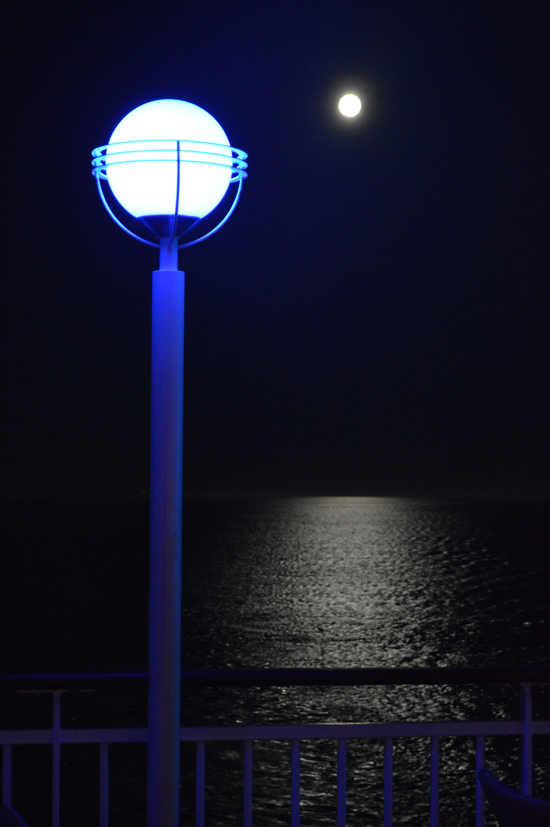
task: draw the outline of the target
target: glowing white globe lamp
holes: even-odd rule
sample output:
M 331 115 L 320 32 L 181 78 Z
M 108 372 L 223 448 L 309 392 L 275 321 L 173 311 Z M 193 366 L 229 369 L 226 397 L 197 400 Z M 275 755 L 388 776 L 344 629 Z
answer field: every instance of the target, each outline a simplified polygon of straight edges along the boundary
M 178 243 L 178 247 L 190 246 L 207 237 L 222 226 L 233 211 L 240 195 L 243 180 L 247 175 L 246 152 L 231 147 L 225 131 L 211 114 L 193 103 L 172 99 L 162 99 L 143 104 L 126 115 L 115 128 L 108 144 L 93 150 L 92 170 L 104 205 L 118 225 L 132 236 L 154 246 L 163 246 L 162 238 L 181 239 L 192 227 L 215 209 L 223 199 L 231 183 L 237 183 L 238 187 L 233 204 L 222 221 L 212 230 L 200 238 L 184 243 Z M 132 217 L 139 219 L 160 239 L 157 245 L 130 231 L 115 215 L 106 200 L 101 184 L 106 180 L 115 199 Z
M 207 111 L 189 102 L 169 99 L 149 102 L 131 111 L 116 127 L 108 144 L 93 150 L 92 169 L 103 204 L 119 227 L 145 244 L 160 248 L 160 268 L 153 272 L 151 386 L 150 551 L 148 767 L 147 827 L 179 827 L 179 794 L 182 554 L 182 495 L 184 295 L 184 273 L 178 269 L 178 250 L 203 240 L 218 230 L 232 214 L 240 195 L 247 168 L 245 152 L 232 148 L 222 127 Z M 219 205 L 231 184 L 238 184 L 232 204 L 219 224 L 196 239 L 180 241 L 189 231 Z M 159 240 L 154 242 L 132 232 L 113 212 L 102 187 L 106 181 L 115 200 L 128 214 L 141 221 Z
M 361 100 L 355 93 L 347 93 L 339 99 L 338 108 L 340 113 L 346 117 L 351 118 L 357 116 L 361 110 Z
M 106 151 L 107 161 L 107 178 L 112 192 L 121 205 L 135 217 L 170 216 L 174 213 L 176 183 L 174 176 L 178 144 L 174 137 L 180 139 L 178 215 L 202 218 L 217 206 L 227 191 L 231 176 L 232 154 L 227 136 L 215 118 L 200 107 L 188 102 L 176 100 L 159 100 L 142 105 L 126 115 L 113 132 Z

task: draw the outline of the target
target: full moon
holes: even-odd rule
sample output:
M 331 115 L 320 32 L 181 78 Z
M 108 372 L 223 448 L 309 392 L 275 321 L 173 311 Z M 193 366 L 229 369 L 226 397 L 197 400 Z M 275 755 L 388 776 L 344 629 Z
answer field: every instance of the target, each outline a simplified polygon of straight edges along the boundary
M 361 111 L 361 101 L 358 96 L 352 93 L 348 93 L 341 98 L 338 104 L 338 108 L 341 114 L 348 118 L 355 117 Z

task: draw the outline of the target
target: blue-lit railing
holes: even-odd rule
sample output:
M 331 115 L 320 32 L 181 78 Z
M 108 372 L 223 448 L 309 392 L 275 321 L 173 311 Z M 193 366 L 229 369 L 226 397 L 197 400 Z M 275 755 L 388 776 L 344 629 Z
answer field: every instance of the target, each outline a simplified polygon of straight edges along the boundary
M 550 735 L 550 721 L 532 719 L 531 684 L 550 684 L 550 668 L 526 669 L 424 669 L 282 670 L 216 672 L 189 672 L 182 675 L 183 686 L 370 685 L 461 685 L 515 684 L 521 686 L 522 718 L 516 720 L 321 724 L 211 727 L 185 727 L 181 729 L 181 741 L 196 743 L 195 804 L 196 827 L 205 827 L 205 789 L 206 745 L 213 742 L 244 742 L 243 795 L 243 827 L 252 827 L 253 781 L 253 742 L 272 741 L 289 741 L 291 745 L 291 827 L 300 826 L 301 742 L 321 739 L 333 739 L 338 743 L 335 776 L 337 792 L 336 824 L 340 827 L 346 826 L 346 779 L 347 743 L 349 739 L 382 739 L 384 744 L 384 827 L 393 826 L 393 760 L 395 739 L 430 738 L 430 827 L 439 827 L 440 739 L 451 737 L 475 738 L 476 748 L 476 774 L 484 765 L 486 737 L 518 735 L 521 740 L 521 793 L 532 795 L 532 744 L 534 735 Z M 60 805 L 61 746 L 72 744 L 97 744 L 99 749 L 99 826 L 109 827 L 109 748 L 110 744 L 147 743 L 147 728 L 112 728 L 72 729 L 61 727 L 61 700 L 63 691 L 94 686 L 146 682 L 146 675 L 44 676 L 27 677 L 17 676 L 0 678 L 0 687 L 27 690 L 52 692 L 53 701 L 52 728 L 35 730 L 8 730 L 0 732 L 2 751 L 2 801 L 10 806 L 12 799 L 12 747 L 16 745 L 52 744 L 52 826 L 59 827 Z M 476 791 L 475 826 L 484 826 L 484 794 L 478 781 Z

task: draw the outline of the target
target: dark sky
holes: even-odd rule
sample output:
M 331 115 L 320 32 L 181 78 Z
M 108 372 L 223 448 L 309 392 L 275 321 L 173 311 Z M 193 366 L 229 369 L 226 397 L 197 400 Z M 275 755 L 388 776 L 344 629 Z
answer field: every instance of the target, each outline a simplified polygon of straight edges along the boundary
M 185 484 L 187 493 L 446 495 L 450 494 L 550 494 L 549 374 L 549 68 L 547 6 L 543 2 L 287 0 L 272 3 L 208 0 L 197 2 L 38 4 L 22 0 L 13 11 L 8 39 L 11 54 L 2 113 L 5 139 L 2 176 L 7 208 L 3 221 L 2 354 L 2 494 L 142 494 L 148 487 L 150 282 L 157 255 L 120 232 L 103 210 L 90 171 L 90 149 L 107 142 L 118 121 L 135 106 L 164 96 L 189 100 L 207 109 L 221 122 L 233 145 L 249 152 L 249 174 L 237 212 L 215 237 L 181 255 L 180 267 L 187 271 L 185 446 Z M 364 95 L 366 114 L 352 123 L 336 115 L 337 97 L 350 89 Z

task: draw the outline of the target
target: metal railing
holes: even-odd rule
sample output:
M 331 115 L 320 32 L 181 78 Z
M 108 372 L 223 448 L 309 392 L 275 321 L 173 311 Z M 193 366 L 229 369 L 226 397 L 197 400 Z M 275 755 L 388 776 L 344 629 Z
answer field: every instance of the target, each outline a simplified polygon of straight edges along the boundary
M 243 793 L 243 827 L 252 827 L 254 742 L 287 741 L 291 742 L 291 766 L 290 815 L 291 827 L 299 827 L 301 796 L 301 745 L 303 741 L 332 739 L 337 742 L 336 781 L 337 795 L 336 822 L 339 827 L 346 826 L 347 742 L 351 739 L 382 739 L 384 746 L 384 806 L 383 825 L 389 827 L 393 824 L 393 780 L 394 746 L 396 739 L 430 738 L 430 827 L 439 827 L 440 742 L 443 737 L 475 738 L 476 774 L 484 764 L 486 738 L 492 736 L 519 736 L 521 740 L 521 793 L 532 795 L 532 744 L 534 735 L 550 735 L 550 720 L 533 720 L 531 690 L 532 684 L 550 684 L 550 668 L 518 669 L 419 669 L 282 670 L 215 672 L 187 672 L 182 675 L 182 684 L 187 687 L 216 686 L 315 686 L 515 684 L 521 687 L 522 717 L 516 720 L 364 723 L 187 727 L 181 728 L 181 741 L 196 743 L 195 778 L 195 827 L 205 827 L 205 791 L 206 745 L 213 742 L 244 742 Z M 72 744 L 97 744 L 99 749 L 99 826 L 109 827 L 109 746 L 113 744 L 147 743 L 147 728 L 94 728 L 82 729 L 61 727 L 61 699 L 64 691 L 83 687 L 130 682 L 145 682 L 146 674 L 132 675 L 42 676 L 26 677 L 16 676 L 0 678 L 0 685 L 18 690 L 51 692 L 53 697 L 53 719 L 51 729 L 0 731 L 2 750 L 2 802 L 9 805 L 12 801 L 12 746 L 18 745 L 52 744 L 52 826 L 60 827 L 61 746 Z M 480 783 L 476 781 L 475 825 L 481 827 L 484 823 L 484 796 Z

